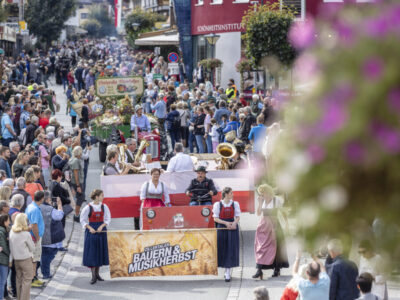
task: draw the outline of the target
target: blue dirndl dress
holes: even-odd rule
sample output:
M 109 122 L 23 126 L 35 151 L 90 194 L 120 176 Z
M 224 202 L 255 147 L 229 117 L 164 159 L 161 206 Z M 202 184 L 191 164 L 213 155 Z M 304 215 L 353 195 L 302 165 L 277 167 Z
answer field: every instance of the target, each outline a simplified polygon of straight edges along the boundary
M 217 239 L 218 267 L 229 268 L 235 267 L 239 266 L 239 246 L 240 242 L 239 237 L 239 226 L 237 226 L 235 230 L 217 230 Z M 220 210 L 219 219 L 229 222 L 234 222 L 234 203 L 232 200 L 232 205 L 228 207 L 224 207 L 220 201 Z M 222 224 L 216 223 L 216 228 L 226 228 L 226 226 Z
M 83 265 L 89 267 L 99 267 L 105 265 L 109 265 L 108 243 L 107 240 L 107 230 L 105 226 L 102 232 L 100 233 L 91 234 L 87 228 L 85 231 L 84 243 L 83 260 Z M 89 224 L 92 228 L 96 230 L 103 224 L 104 220 L 104 206 L 102 203 L 100 212 L 94 212 L 93 207 L 89 204 L 90 208 L 89 217 Z

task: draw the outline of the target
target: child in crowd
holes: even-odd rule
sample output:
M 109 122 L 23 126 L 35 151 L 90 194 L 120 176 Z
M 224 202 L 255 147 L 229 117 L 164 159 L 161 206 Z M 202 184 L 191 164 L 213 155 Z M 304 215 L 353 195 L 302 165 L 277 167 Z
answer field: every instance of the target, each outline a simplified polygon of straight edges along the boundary
M 212 126 L 210 135 L 212 140 L 212 143 L 213 153 L 216 153 L 216 149 L 219 143 L 219 139 L 220 135 L 218 131 L 219 126 L 220 127 L 215 118 L 212 118 L 210 121 Z

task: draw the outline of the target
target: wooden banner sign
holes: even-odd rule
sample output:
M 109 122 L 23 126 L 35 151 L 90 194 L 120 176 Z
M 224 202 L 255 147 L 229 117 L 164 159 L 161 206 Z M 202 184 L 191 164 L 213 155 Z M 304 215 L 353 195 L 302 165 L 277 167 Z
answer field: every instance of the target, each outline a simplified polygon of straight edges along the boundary
M 122 277 L 157 276 L 200 275 L 218 275 L 217 258 L 217 237 L 215 229 L 189 229 L 187 230 L 163 230 L 141 231 L 108 231 L 108 244 L 109 250 L 110 272 L 111 278 Z
M 128 77 L 101 77 L 96 80 L 95 87 L 96 95 L 100 97 L 108 97 L 117 96 L 121 97 L 127 95 L 139 95 L 143 94 L 144 90 L 144 82 L 143 77 L 139 76 L 132 76 Z

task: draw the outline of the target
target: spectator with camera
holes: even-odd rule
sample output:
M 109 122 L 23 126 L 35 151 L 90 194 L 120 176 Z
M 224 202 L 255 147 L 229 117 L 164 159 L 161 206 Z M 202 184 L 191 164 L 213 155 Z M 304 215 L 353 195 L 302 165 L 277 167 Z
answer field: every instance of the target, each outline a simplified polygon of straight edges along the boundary
M 44 191 L 44 199 L 43 203 L 39 206 L 43 217 L 44 225 L 44 232 L 42 238 L 42 253 L 40 261 L 40 265 L 42 274 L 44 279 L 50 279 L 52 276 L 50 270 L 50 265 L 58 251 L 58 248 L 62 248 L 62 242 L 65 238 L 65 234 L 63 226 L 61 221 L 64 217 L 62 202 L 60 197 L 53 197 L 49 191 Z

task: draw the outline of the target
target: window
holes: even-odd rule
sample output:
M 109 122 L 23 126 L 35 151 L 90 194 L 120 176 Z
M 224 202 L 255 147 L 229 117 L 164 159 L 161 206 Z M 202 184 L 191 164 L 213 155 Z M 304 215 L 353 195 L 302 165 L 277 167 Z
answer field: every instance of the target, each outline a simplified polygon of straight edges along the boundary
M 223 0 L 212 0 L 211 4 L 213 5 L 222 4 L 223 2 Z
M 305 4 L 305 0 L 280 0 L 280 5 L 286 7 L 290 8 L 294 13 L 296 18 L 304 18 L 304 13 L 305 9 L 304 8 Z
M 88 13 L 81 13 L 81 19 L 88 19 Z
M 344 1 L 342 0 L 325 0 L 322 2 L 327 3 L 340 3 Z
M 204 4 L 204 0 L 197 0 L 197 4 L 194 5 L 198 6 L 203 5 Z
M 249 0 L 236 0 L 232 3 L 249 3 Z

